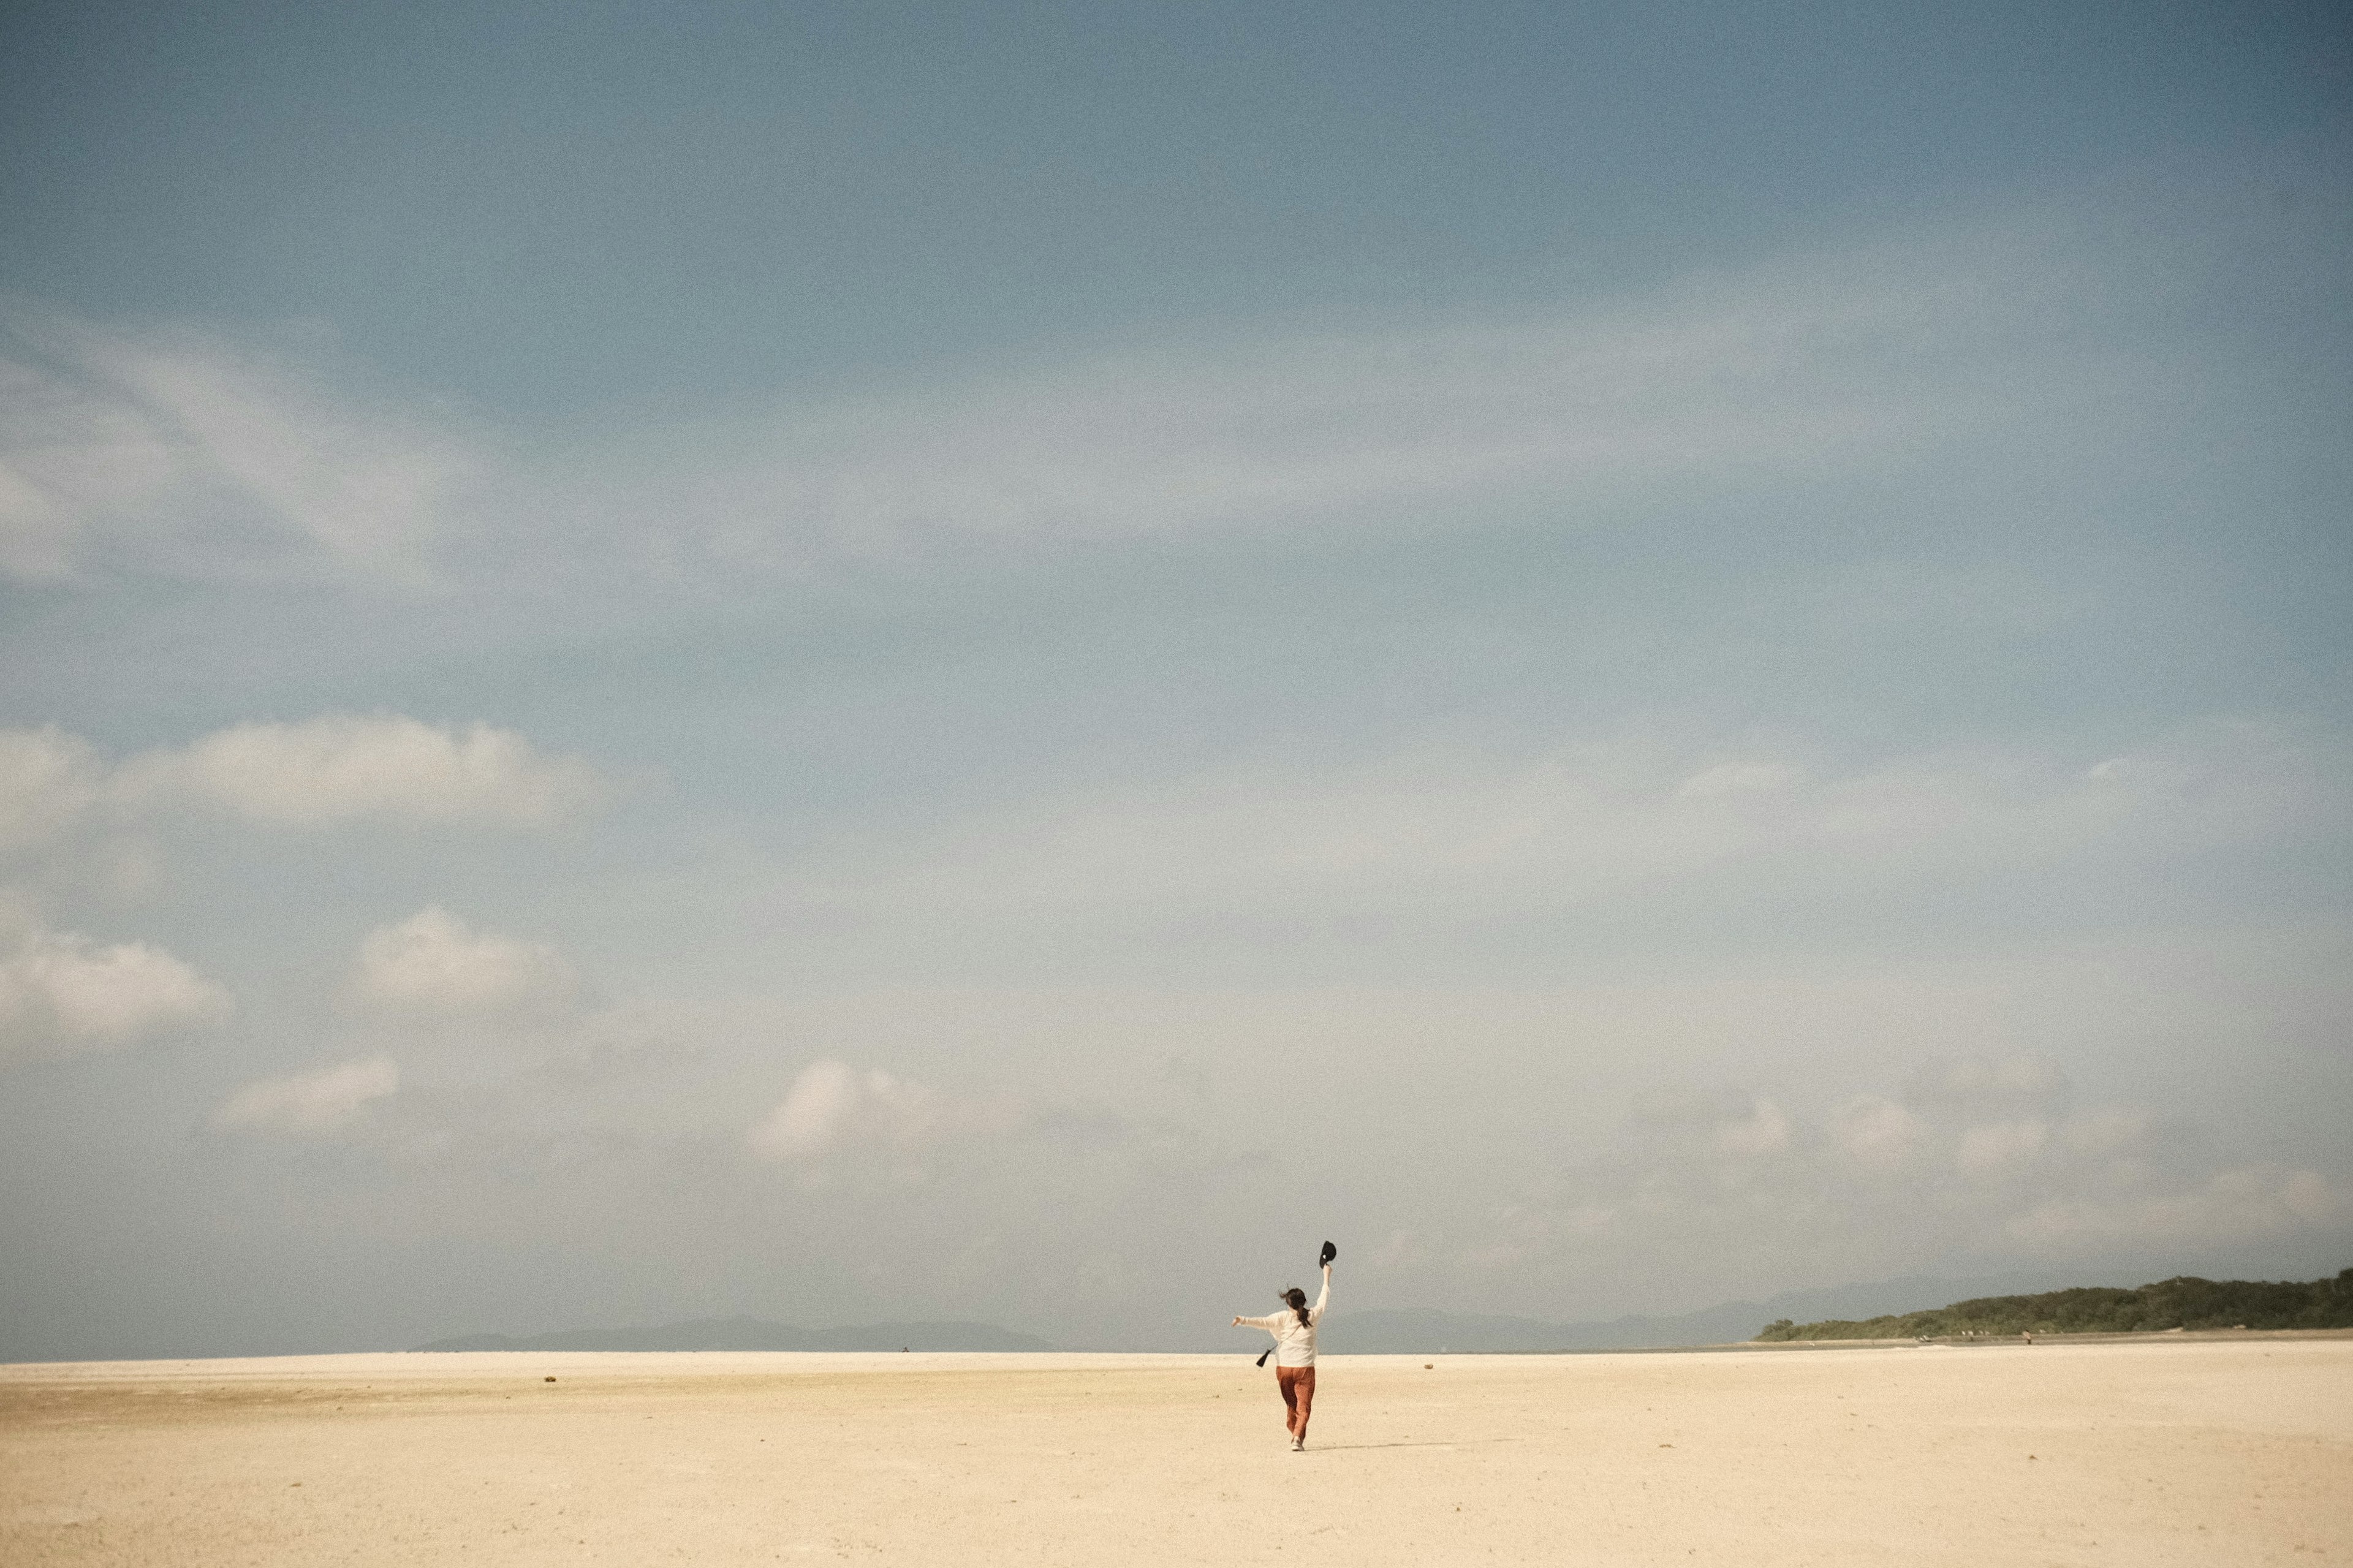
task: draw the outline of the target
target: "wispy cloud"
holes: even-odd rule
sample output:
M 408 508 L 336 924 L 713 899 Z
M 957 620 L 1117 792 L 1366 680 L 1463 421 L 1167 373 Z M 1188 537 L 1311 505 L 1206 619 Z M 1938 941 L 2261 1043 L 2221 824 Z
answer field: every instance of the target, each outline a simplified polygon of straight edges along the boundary
M 1770 477 L 1858 472 L 2066 413 L 2081 427 L 2131 404 L 2132 379 L 2116 360 L 2046 331 L 2054 312 L 2099 313 L 2093 282 L 2053 260 L 2050 221 L 2005 216 L 1971 230 L 1865 244 L 1732 277 L 1689 279 L 1643 297 L 1451 325 L 1284 332 L 1105 352 L 1044 365 L 760 408 L 715 408 L 537 450 L 440 411 L 351 394 L 321 368 L 185 331 L 103 328 L 22 304 L 10 314 L 14 352 L 0 363 L 0 571 L 38 580 L 108 564 L 202 576 L 225 569 L 344 572 L 406 584 L 529 557 L 570 574 L 665 573 L 725 580 L 752 568 L 805 572 L 835 561 L 900 561 L 937 551 L 1444 518 L 1459 525 L 1536 502 L 1594 523 L 1667 485 L 1682 497 Z
M 310 1071 L 256 1081 L 237 1091 L 213 1111 L 208 1122 L 216 1131 L 312 1138 L 328 1136 L 345 1129 L 370 1106 L 397 1093 L 401 1076 L 397 1064 L 388 1058 L 377 1057 L 336 1064 Z
M 355 570 L 414 581 L 425 573 L 432 542 L 457 518 L 458 497 L 482 461 L 444 421 L 416 408 L 356 398 L 296 353 L 260 352 L 209 333 L 102 326 L 20 301 L 0 315 L 0 572 L 36 581 L 69 577 L 87 565 L 123 566 L 203 578 L 241 574 Z
M 1713 762 L 1640 739 L 1577 746 L 1538 759 L 1413 754 L 1339 770 L 1237 768 L 1166 784 L 1030 803 L 920 837 L 841 843 L 834 871 L 806 874 L 793 894 L 810 905 L 889 916 L 1205 908 L 1304 910 L 1343 900 L 1409 899 L 1422 919 L 1556 907 L 1770 863 L 1793 888 L 1863 878 L 1886 882 L 2168 860 L 2225 844 L 2337 833 L 2353 814 L 2342 780 L 2349 742 L 2325 728 L 2250 720 L 2194 724 L 2153 738 L 2142 752 L 2090 773 L 2066 751 L 1989 747 L 1889 758 L 1844 771 L 1764 758 Z
M 1589 516 L 1660 475 L 1722 480 L 1761 468 L 1783 472 L 1899 449 L 1928 433 L 1931 419 L 1966 416 L 1931 372 L 1930 356 L 2000 314 L 1979 286 L 1961 278 L 1886 279 L 1866 290 L 1683 297 L 1597 318 L 1533 319 L 1496 327 L 1288 339 L 1081 363 L 1007 381 L 795 413 L 737 439 L 715 474 L 682 484 L 675 498 L 716 557 L 799 565 L 815 551 L 891 557 L 962 537 L 1012 542 L 1137 537 L 1250 525 L 1360 521 L 1543 497 L 1570 499 Z

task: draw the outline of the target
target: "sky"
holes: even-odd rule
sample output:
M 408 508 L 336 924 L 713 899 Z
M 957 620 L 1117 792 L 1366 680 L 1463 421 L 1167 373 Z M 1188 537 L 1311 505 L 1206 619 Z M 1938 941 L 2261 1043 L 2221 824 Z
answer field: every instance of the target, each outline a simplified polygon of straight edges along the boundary
M 1336 1304 L 1585 1320 L 1915 1275 L 2128 1284 L 2179 1273 L 2309 1279 L 2353 1259 L 2353 24 L 2324 5 L 1255 5 L 501 4 L 165 8 L 82 1 L 0 17 L 0 1359 L 269 1353 L 744 1314 L 799 1324 L 980 1320 L 1079 1348 L 1208 1348 L 1338 1243 Z

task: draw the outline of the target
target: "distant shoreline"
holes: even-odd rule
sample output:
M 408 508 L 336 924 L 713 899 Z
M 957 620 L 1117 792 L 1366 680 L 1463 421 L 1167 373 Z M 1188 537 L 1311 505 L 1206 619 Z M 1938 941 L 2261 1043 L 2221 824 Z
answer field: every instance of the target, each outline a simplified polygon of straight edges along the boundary
M 614 1351 L 570 1349 L 424 1350 L 290 1352 L 280 1355 L 119 1357 L 103 1360 L 0 1362 L 0 1373 L 40 1368 L 325 1361 L 359 1357 L 394 1358 L 406 1366 L 459 1357 L 541 1358 L 575 1362 L 584 1358 L 725 1357 L 853 1358 L 881 1364 L 935 1365 L 941 1358 L 1039 1363 L 1066 1358 L 1142 1361 L 1250 1359 L 1229 1351 L 1096 1350 L 916 1351 L 830 1350 L 748 1351 L 738 1350 Z M 1855 1350 L 2029 1348 L 2017 1335 L 1930 1339 L 1831 1339 L 1813 1341 L 1738 1342 L 1706 1345 L 1535 1350 L 1442 1350 L 1325 1352 L 1328 1360 L 1358 1361 L 1450 1358 L 1641 1356 Z M 2037 1334 L 2031 1347 L 2353 1340 L 2353 1329 L 2172 1331 L 2125 1333 Z

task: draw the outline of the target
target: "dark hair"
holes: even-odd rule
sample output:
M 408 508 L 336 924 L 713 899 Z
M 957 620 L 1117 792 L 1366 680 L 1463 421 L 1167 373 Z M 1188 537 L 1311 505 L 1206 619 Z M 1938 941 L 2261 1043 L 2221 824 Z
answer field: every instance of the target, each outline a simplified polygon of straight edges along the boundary
M 1294 1287 L 1287 1289 L 1283 1294 L 1283 1299 L 1290 1307 L 1297 1312 L 1300 1323 L 1303 1326 L 1308 1324 L 1310 1321 L 1305 1294 L 1303 1289 Z

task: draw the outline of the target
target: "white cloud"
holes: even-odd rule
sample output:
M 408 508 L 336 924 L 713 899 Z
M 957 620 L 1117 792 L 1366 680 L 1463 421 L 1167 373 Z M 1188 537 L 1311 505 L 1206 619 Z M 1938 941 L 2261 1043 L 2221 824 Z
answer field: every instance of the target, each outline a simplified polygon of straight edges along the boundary
M 396 1094 L 401 1079 L 397 1064 L 386 1057 L 356 1060 L 309 1072 L 258 1081 L 239 1090 L 213 1111 L 209 1123 L 217 1130 L 316 1137 L 331 1133 L 351 1122 L 369 1103 Z
M 516 731 L 477 722 L 461 729 L 430 725 L 405 715 L 327 715 L 299 723 L 248 722 L 207 734 L 183 750 L 148 752 L 125 763 L 117 779 L 118 793 L 133 801 L 184 801 L 209 805 L 262 822 L 302 827 L 371 819 L 416 824 L 487 824 L 539 827 L 592 808 L 607 793 L 598 773 L 580 758 L 544 755 Z
M 297 723 L 251 721 L 208 733 L 184 747 L 154 749 L 111 766 L 88 741 L 57 728 L 0 729 L 0 858 L 50 851 L 83 828 L 129 830 L 168 812 L 208 809 L 273 826 L 306 828 L 359 822 L 539 828 L 571 820 L 596 808 L 612 794 L 608 783 L 583 758 L 543 752 L 519 732 L 485 724 L 437 727 L 403 715 L 327 715 Z M 100 847 L 119 865 L 153 858 L 144 845 L 118 841 Z
M 38 932 L 0 964 L 0 1067 L 35 1059 L 111 1050 L 174 1030 L 219 1024 L 233 1010 L 229 994 L 174 955 L 140 942 L 102 947 L 76 933 Z
M 873 1149 L 906 1151 L 920 1147 L 944 1130 L 948 1110 L 939 1096 L 923 1086 L 902 1081 L 878 1069 L 861 1073 L 841 1061 L 827 1058 L 812 1063 L 799 1074 L 785 1099 L 749 1132 L 748 1142 L 755 1156 L 771 1161 L 816 1161 L 838 1151 Z
M 357 998 L 375 1005 L 449 1016 L 552 1011 L 567 1004 L 578 987 L 576 973 L 552 946 L 473 931 L 461 920 L 437 907 L 427 907 L 408 920 L 373 930 L 362 942 L 353 988 Z
M 1838 1106 L 1830 1117 L 1830 1130 L 1836 1144 L 1866 1164 L 1885 1167 L 1902 1163 L 1928 1133 L 1928 1126 L 1902 1105 L 1879 1095 L 1862 1093 Z

